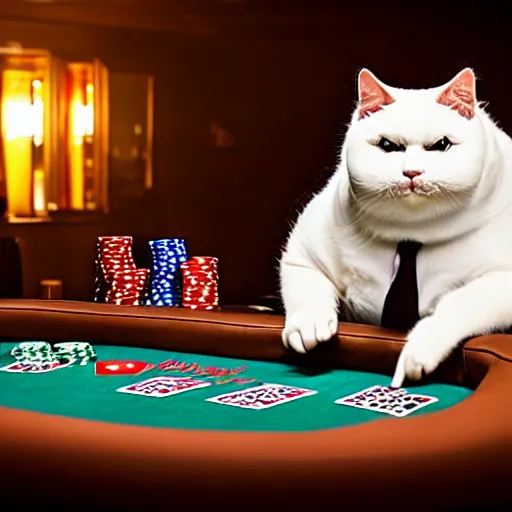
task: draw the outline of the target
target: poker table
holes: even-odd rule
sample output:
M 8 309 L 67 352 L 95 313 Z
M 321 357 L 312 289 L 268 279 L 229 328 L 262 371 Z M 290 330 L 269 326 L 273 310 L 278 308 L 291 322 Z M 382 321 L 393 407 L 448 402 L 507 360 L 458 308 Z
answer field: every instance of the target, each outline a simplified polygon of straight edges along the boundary
M 25 340 L 88 341 L 96 350 L 98 361 L 146 361 L 150 369 L 139 375 L 96 375 L 94 362 L 39 374 L 0 373 L 0 486 L 4 496 L 18 496 L 29 489 L 39 499 L 93 506 L 97 509 L 134 509 L 200 510 L 209 505 L 276 508 L 291 506 L 327 507 L 335 501 L 346 508 L 391 505 L 396 509 L 409 509 L 413 498 L 415 510 L 465 510 L 470 507 L 508 504 L 508 483 L 512 462 L 512 335 L 496 334 L 472 338 L 430 377 L 406 388 L 409 392 L 436 397 L 437 401 L 401 419 L 376 411 L 338 405 L 334 400 L 374 385 L 388 386 L 404 340 L 402 335 L 376 327 L 341 323 L 337 337 L 306 355 L 287 353 L 280 340 L 283 317 L 253 312 L 196 311 L 174 308 L 131 307 L 61 301 L 0 300 L 0 362 L 7 365 L 11 347 Z M 267 383 L 311 390 L 313 394 L 265 409 L 251 410 L 215 403 L 210 398 Z M 195 376 L 209 384 L 174 396 L 155 398 L 116 391 L 146 379 L 166 376 Z M 158 367 L 163 361 L 177 363 L 178 375 Z

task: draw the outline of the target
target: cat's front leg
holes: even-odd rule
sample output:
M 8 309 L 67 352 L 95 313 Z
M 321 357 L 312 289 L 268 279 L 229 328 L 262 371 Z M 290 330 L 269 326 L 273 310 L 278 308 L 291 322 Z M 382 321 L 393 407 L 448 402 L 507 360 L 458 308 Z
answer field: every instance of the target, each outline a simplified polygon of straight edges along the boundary
M 336 334 L 338 326 L 338 296 L 336 287 L 321 271 L 303 262 L 283 261 L 281 263 L 281 291 L 286 313 L 285 327 L 282 333 L 282 339 L 285 346 L 303 354 L 312 349 L 320 342 L 329 340 Z
M 392 383 L 394 387 L 401 387 L 405 379 L 418 380 L 425 374 L 430 374 L 446 359 L 459 343 L 468 337 L 506 328 L 512 325 L 512 272 L 497 272 L 481 277 L 470 283 L 447 294 L 441 298 L 433 314 L 419 321 L 410 332 L 406 343 L 399 357 Z

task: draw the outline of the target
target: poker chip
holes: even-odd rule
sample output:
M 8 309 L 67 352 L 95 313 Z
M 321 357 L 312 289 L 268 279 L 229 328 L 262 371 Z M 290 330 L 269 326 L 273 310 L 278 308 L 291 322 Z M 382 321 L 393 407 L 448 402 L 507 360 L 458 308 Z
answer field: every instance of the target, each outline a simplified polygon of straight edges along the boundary
M 10 353 L 18 362 L 29 362 L 35 364 L 40 364 L 58 362 L 49 343 L 41 341 L 35 341 L 33 342 L 22 342 L 12 349 Z
M 10 353 L 16 360 L 18 364 L 28 365 L 37 369 L 38 372 L 42 371 L 44 367 L 52 369 L 56 367 L 64 367 L 78 362 L 83 367 L 91 361 L 95 361 L 97 358 L 94 348 L 87 342 L 64 342 L 55 344 L 53 347 L 47 342 L 41 341 L 21 342 L 12 349 Z
M 82 367 L 92 361 L 96 361 L 97 357 L 95 350 L 88 342 L 63 342 L 62 343 L 58 343 L 53 346 L 55 355 L 58 361 L 62 364 L 73 364 L 78 362 Z
M 163 239 L 153 240 L 149 242 L 152 255 L 152 266 L 147 295 L 145 301 L 145 305 L 179 307 L 181 304 L 182 287 L 181 280 L 180 265 L 187 260 L 187 254 L 185 242 L 182 238 L 174 238 L 170 239 Z
M 182 279 L 183 283 L 182 302 L 183 307 L 191 309 L 211 310 L 217 308 L 219 304 L 218 287 L 218 258 L 214 257 L 204 257 L 196 256 L 181 264 Z
M 26 351 L 28 352 L 32 351 L 45 352 L 51 352 L 52 349 L 50 343 L 43 341 L 32 341 L 30 342 L 23 342 L 18 344 L 16 348 L 22 351 Z
M 106 303 L 118 305 L 125 305 L 138 306 L 142 304 L 144 297 L 149 274 L 149 269 L 126 269 L 113 275 L 111 286 L 107 292 L 106 297 Z
M 95 263 L 94 302 L 106 303 L 107 296 L 112 286 L 114 279 L 128 271 L 135 271 L 136 267 L 133 255 L 133 238 L 130 236 L 102 236 L 97 238 Z

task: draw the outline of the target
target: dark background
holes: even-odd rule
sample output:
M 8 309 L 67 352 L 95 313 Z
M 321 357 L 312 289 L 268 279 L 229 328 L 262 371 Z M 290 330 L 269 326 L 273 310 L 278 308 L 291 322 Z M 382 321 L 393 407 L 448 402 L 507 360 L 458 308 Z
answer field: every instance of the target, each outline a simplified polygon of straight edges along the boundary
M 40 278 L 61 278 L 64 282 L 65 299 L 91 299 L 95 241 L 96 235 L 133 234 L 140 243 L 154 237 L 186 237 L 191 255 L 217 255 L 221 262 L 221 302 L 240 303 L 277 290 L 276 263 L 289 226 L 301 205 L 324 183 L 335 163 L 345 127 L 356 98 L 356 77 L 360 67 L 368 67 L 383 81 L 398 87 L 426 87 L 444 84 L 466 65 L 474 68 L 479 77 L 478 95 L 505 130 L 512 132 L 510 17 L 489 2 L 479 2 L 479 9 L 468 7 L 468 2 L 380 2 L 256 0 L 113 0 L 102 2 L 69 0 L 50 4 L 36 4 L 18 0 L 0 0 L 0 44 L 16 40 L 26 47 L 43 47 L 63 55 L 100 58 L 112 71 L 151 73 L 155 78 L 154 188 L 144 199 L 102 221 L 76 224 L 0 225 L 0 234 L 19 237 L 23 253 L 25 296 L 37 296 Z M 219 122 L 236 136 L 236 146 L 228 150 L 215 150 L 209 130 L 211 122 Z

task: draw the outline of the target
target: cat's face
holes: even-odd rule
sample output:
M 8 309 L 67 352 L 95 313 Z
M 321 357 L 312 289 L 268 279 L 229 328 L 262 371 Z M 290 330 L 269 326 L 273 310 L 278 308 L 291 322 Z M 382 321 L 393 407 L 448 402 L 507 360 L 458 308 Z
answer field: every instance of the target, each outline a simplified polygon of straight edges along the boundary
M 481 179 L 486 153 L 486 145 L 483 125 L 479 116 L 475 93 L 475 77 L 471 70 L 467 69 L 458 74 L 450 83 L 434 89 L 416 90 L 405 90 L 388 87 L 380 82 L 366 69 L 359 74 L 359 103 L 346 136 L 346 160 L 353 195 L 360 208 L 374 215 L 384 215 L 396 221 L 404 220 L 407 215 L 419 220 L 442 215 L 463 206 L 475 191 Z

